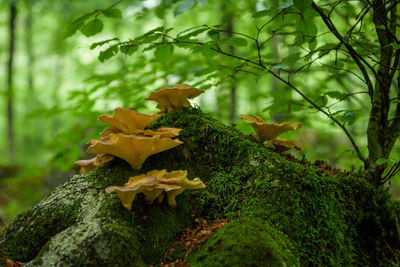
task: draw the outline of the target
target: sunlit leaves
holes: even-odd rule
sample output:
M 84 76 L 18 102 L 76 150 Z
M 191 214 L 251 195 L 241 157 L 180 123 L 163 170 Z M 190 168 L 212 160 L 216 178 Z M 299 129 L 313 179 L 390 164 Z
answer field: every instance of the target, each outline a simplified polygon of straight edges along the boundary
M 110 38 L 112 39 L 103 40 L 105 41 L 96 42 L 91 44 L 90 49 L 93 49 L 97 47 L 101 46 L 110 42 L 120 40 L 117 38 Z
M 65 35 L 65 39 L 66 38 L 74 34 L 79 30 L 87 37 L 92 36 L 102 31 L 104 25 L 102 21 L 98 17 L 99 15 L 103 15 L 107 17 L 119 19 L 122 18 L 122 14 L 120 10 L 116 8 L 107 8 L 102 10 L 95 10 L 80 17 L 76 19 L 68 25 L 64 35 Z M 92 18 L 89 22 L 86 21 Z
M 122 18 L 122 14 L 120 10 L 116 8 L 109 8 L 111 9 L 107 9 L 102 12 L 105 16 L 113 18 L 120 19 Z
M 159 47 L 155 49 L 154 54 L 155 58 L 159 61 L 164 62 L 168 60 L 171 56 L 173 52 L 173 46 L 171 45 L 160 45 Z
M 72 35 L 83 26 L 87 19 L 93 14 L 90 13 L 88 13 L 76 19 L 71 23 L 68 25 L 66 30 L 65 35 L 66 38 Z
M 131 45 L 127 44 L 129 45 L 121 45 L 120 48 L 120 52 L 126 55 L 131 55 L 139 49 L 138 45 Z
M 103 62 L 108 59 L 112 57 L 118 53 L 118 46 L 116 45 L 112 45 L 114 46 L 111 46 L 105 50 L 100 52 L 98 58 L 101 62 Z
M 275 12 L 279 11 L 283 9 L 289 8 L 289 7 L 293 6 L 293 1 L 288 1 L 277 7 L 274 6 L 254 13 L 252 16 L 253 18 L 257 18 L 271 15 L 272 14 Z
M 196 26 L 185 30 L 177 34 L 177 36 L 176 36 L 178 40 L 187 40 L 191 38 L 192 37 L 196 37 L 202 33 L 210 29 L 209 28 L 207 25 L 203 25 L 201 26 Z
M 96 18 L 92 20 L 91 20 L 80 29 L 82 33 L 83 34 L 87 37 L 89 37 L 98 33 L 102 31 L 103 27 L 103 23 L 100 19 Z
M 311 3 L 312 5 L 313 0 L 293 0 L 293 3 L 296 8 L 301 12 L 305 11 L 307 8 L 311 7 Z
M 195 0 L 185 0 L 177 6 L 174 10 L 174 15 L 176 16 L 182 13 L 183 13 L 193 7 L 195 3 Z

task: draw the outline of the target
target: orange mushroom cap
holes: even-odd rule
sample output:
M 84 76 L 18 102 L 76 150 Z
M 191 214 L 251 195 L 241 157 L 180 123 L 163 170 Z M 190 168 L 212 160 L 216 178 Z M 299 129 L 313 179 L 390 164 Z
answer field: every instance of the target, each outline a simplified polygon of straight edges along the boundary
M 157 107 L 163 111 L 169 112 L 175 109 L 177 109 L 190 106 L 190 102 L 187 100 L 198 96 L 205 91 L 192 87 L 187 84 L 177 84 L 176 86 L 171 88 L 167 86 L 163 87 L 158 91 L 151 92 L 150 96 L 145 99 L 148 100 L 153 100 L 158 103 Z
M 161 170 L 154 170 L 144 174 L 129 178 L 128 182 L 123 187 L 117 186 L 111 186 L 106 188 L 106 192 L 109 193 L 116 192 L 120 198 L 124 207 L 130 210 L 132 205 L 133 200 L 138 193 L 144 193 L 146 203 L 152 204 L 156 198 L 160 205 L 166 192 L 168 203 L 171 207 L 176 207 L 176 196 L 187 189 L 200 189 L 206 187 L 198 177 L 190 181 L 187 178 L 187 171 L 180 170 L 176 171 L 168 172 L 165 169 Z
M 266 123 L 263 119 L 258 116 L 253 117 L 241 114 L 240 117 L 241 118 L 248 123 L 252 125 L 253 129 L 255 130 L 257 134 L 256 138 L 262 143 L 266 141 L 270 140 L 285 132 L 298 129 L 302 127 L 302 123 L 298 122 L 293 123 L 291 124 L 286 122 L 278 124 L 276 123 Z
M 123 205 L 126 209 L 131 210 L 132 204 L 133 201 L 136 195 L 136 194 L 140 193 L 144 191 L 148 188 L 156 184 L 158 180 L 157 179 L 156 177 L 151 176 L 141 175 L 141 178 L 136 180 L 134 183 L 128 183 L 123 186 L 110 186 L 105 189 L 106 192 L 109 193 L 117 192 L 118 197 L 121 199 Z
M 114 159 L 114 157 L 110 155 L 104 154 L 100 154 L 95 157 L 91 159 L 85 160 L 79 160 L 74 163 L 76 165 L 82 166 L 81 167 L 79 173 L 82 174 L 86 174 L 88 173 L 95 168 L 105 163 Z
M 291 149 L 302 150 L 302 146 L 299 142 L 295 141 L 277 137 L 268 141 L 268 144 L 274 146 L 276 151 L 281 152 L 283 152 Z
M 157 114 L 143 114 L 130 109 L 117 107 L 114 111 L 114 115 L 104 114 L 99 117 L 99 120 L 126 134 L 134 134 L 137 129 L 143 129 L 161 116 Z
M 160 135 L 161 138 L 170 138 L 179 136 L 179 134 L 182 129 L 177 128 L 173 128 L 163 127 L 164 128 L 160 128 L 156 131 L 154 131 L 146 129 L 147 130 L 140 129 L 136 130 L 135 133 L 136 135 L 151 136 Z
M 175 184 L 180 186 L 181 188 L 171 190 L 167 192 L 167 201 L 169 206 L 172 207 L 176 207 L 176 196 L 182 193 L 184 190 L 189 189 L 200 189 L 205 188 L 205 184 L 199 179 L 201 178 L 196 178 L 192 180 L 188 180 L 187 175 L 187 171 L 181 170 L 177 170 L 179 171 L 173 171 L 166 174 L 161 178 L 158 180 L 162 183 L 167 184 Z
M 101 153 L 113 155 L 123 159 L 129 163 L 133 169 L 140 170 L 144 161 L 151 155 L 173 148 L 183 143 L 181 140 L 166 138 L 161 138 L 159 134 L 151 137 L 131 135 L 129 135 L 122 133 L 110 133 L 109 135 L 99 140 L 93 140 L 89 141 L 88 146 L 87 153 L 92 154 L 97 154 Z

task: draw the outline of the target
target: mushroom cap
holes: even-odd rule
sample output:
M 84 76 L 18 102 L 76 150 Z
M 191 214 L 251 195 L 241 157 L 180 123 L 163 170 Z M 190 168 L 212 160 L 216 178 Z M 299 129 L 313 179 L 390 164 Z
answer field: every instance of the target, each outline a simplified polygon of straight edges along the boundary
M 104 154 L 100 154 L 95 157 L 91 159 L 85 160 L 79 160 L 74 163 L 76 165 L 77 165 L 81 166 L 80 170 L 80 174 L 86 174 L 90 172 L 93 169 L 105 163 L 106 162 L 113 160 L 115 158 L 111 155 Z
M 135 133 L 136 135 L 151 136 L 160 135 L 161 138 L 170 138 L 179 136 L 179 134 L 182 129 L 177 128 L 173 128 L 163 127 L 164 128 L 160 128 L 156 131 L 154 131 L 146 129 L 147 130 L 140 129 L 136 130 Z
M 122 186 L 110 186 L 105 189 L 106 192 L 109 193 L 117 192 L 118 197 L 120 198 L 123 205 L 126 209 L 131 210 L 132 204 L 133 201 L 136 195 L 137 194 L 143 192 L 149 188 L 157 183 L 157 178 L 152 176 L 143 175 L 139 175 L 141 176 L 141 178 L 136 180 L 134 183 L 130 183 L 129 185 L 125 184 L 122 188 Z
M 99 140 L 93 140 L 89 141 L 88 146 L 87 153 L 92 154 L 99 154 L 101 153 L 113 155 L 123 159 L 129 163 L 133 169 L 140 170 L 144 161 L 151 155 L 173 148 L 184 143 L 178 139 L 162 138 L 158 135 L 150 137 L 132 135 L 128 135 L 123 133 L 110 133 L 109 135 Z
M 198 96 L 205 91 L 192 87 L 187 84 L 177 84 L 176 86 L 171 88 L 167 86 L 162 87 L 159 91 L 151 92 L 150 96 L 145 99 L 148 100 L 153 100 L 158 103 L 157 108 L 161 109 L 162 111 L 166 110 L 168 112 L 172 111 L 173 109 L 177 109 L 190 106 L 190 102 L 187 100 Z
M 172 207 L 176 207 L 176 196 L 178 195 L 187 189 L 198 189 L 206 187 L 199 178 L 196 178 L 191 181 L 187 179 L 187 171 L 180 170 L 167 173 L 166 169 L 154 170 L 147 173 L 148 174 L 143 174 L 132 177 L 130 177 L 128 181 L 123 187 L 119 186 L 113 186 L 107 187 L 105 191 L 108 193 L 117 192 L 122 202 L 124 207 L 130 210 L 136 194 L 140 193 L 144 193 L 146 203 L 151 204 L 157 199 L 157 203 L 161 203 L 166 192 L 167 196 L 167 202 Z
M 126 134 L 134 134 L 137 129 L 143 129 L 161 116 L 157 114 L 143 114 L 130 109 L 117 107 L 114 111 L 114 115 L 104 114 L 99 117 L 99 120 Z
M 268 141 L 268 144 L 274 146 L 276 151 L 281 152 L 287 151 L 287 150 L 291 149 L 302 150 L 302 147 L 300 143 L 296 141 L 277 137 L 273 139 Z
M 270 140 L 285 132 L 298 129 L 302 127 L 302 123 L 298 122 L 293 123 L 291 124 L 286 122 L 278 124 L 276 123 L 266 123 L 263 119 L 258 116 L 253 117 L 241 114 L 240 117 L 241 118 L 245 121 L 251 125 L 256 132 L 258 141 L 263 142 Z
M 161 178 L 160 177 L 159 181 L 166 184 L 177 184 L 181 186 L 185 189 L 198 189 L 205 188 L 205 187 L 204 183 L 199 179 L 201 178 L 196 178 L 190 181 L 187 177 L 187 171 L 185 170 L 178 170 L 176 171 L 172 171 L 166 174 Z
M 187 175 L 187 171 L 181 170 L 176 170 L 178 171 L 173 171 L 166 174 L 161 178 L 158 180 L 162 183 L 167 184 L 175 184 L 180 186 L 181 188 L 171 190 L 167 192 L 167 199 L 168 205 L 172 207 L 176 207 L 176 196 L 180 194 L 185 190 L 190 189 L 200 189 L 205 188 L 205 184 L 199 179 L 201 178 L 196 178 L 192 180 L 188 180 Z

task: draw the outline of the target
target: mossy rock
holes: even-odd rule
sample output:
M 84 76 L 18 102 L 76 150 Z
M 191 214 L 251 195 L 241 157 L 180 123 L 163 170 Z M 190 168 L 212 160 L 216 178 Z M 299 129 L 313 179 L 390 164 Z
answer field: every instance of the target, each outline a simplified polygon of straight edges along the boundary
M 237 219 L 243 217 L 251 218 L 246 227 L 258 229 L 265 237 L 274 257 L 287 263 L 297 263 L 297 258 L 301 266 L 319 265 L 324 266 L 355 265 L 386 265 L 395 261 L 396 250 L 399 246 L 395 233 L 393 209 L 396 205 L 385 190 L 375 188 L 362 178 L 340 173 L 330 175 L 313 166 L 304 166 L 298 162 L 289 160 L 261 145 L 234 129 L 195 108 L 186 108 L 169 113 L 152 124 L 150 128 L 169 127 L 182 128 L 179 138 L 184 144 L 170 150 L 148 157 L 140 172 L 131 170 L 128 164 L 120 160 L 115 160 L 85 175 L 76 175 L 55 190 L 50 196 L 19 216 L 6 228 L 0 232 L 0 256 L 24 262 L 29 266 L 142 266 L 150 264 L 156 265 L 163 261 L 166 249 L 180 234 L 185 227 L 190 227 L 195 217 L 203 217 L 209 220 L 223 218 Z M 165 168 L 169 171 L 186 169 L 190 178 L 200 177 L 206 184 L 206 189 L 187 191 L 177 197 L 177 209 L 170 208 L 164 203 L 160 206 L 146 205 L 141 195 L 136 198 L 131 212 L 123 208 L 116 194 L 105 194 L 104 189 L 111 185 L 123 185 L 129 177 L 152 170 Z M 235 219 L 230 227 L 223 229 L 201 249 L 198 255 L 210 246 L 211 241 L 219 238 L 235 224 Z
M 192 256 L 189 260 L 191 267 L 221 266 L 219 267 L 255 267 L 268 266 L 272 267 L 293 266 L 299 266 L 298 258 L 293 253 L 293 248 L 287 237 L 268 223 L 258 218 L 241 218 L 232 221 L 226 225 L 208 240 L 201 250 L 192 254 Z

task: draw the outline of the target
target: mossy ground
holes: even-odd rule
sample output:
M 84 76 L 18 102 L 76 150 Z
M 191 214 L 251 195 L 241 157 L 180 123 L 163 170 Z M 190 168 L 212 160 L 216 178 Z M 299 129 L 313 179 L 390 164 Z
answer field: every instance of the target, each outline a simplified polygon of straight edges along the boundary
M 265 266 L 273 267 L 292 266 L 299 266 L 298 258 L 293 253 L 294 250 L 291 243 L 284 234 L 280 232 L 268 223 L 258 218 L 248 218 L 244 217 L 232 221 L 212 236 L 199 252 L 195 253 L 189 260 L 190 266 L 195 267 L 219 266 L 224 267 L 239 267 L 246 263 L 246 266 L 252 266 L 256 267 Z
M 91 172 L 88 176 L 78 176 L 74 178 L 80 185 L 66 196 L 60 193 L 52 196 L 67 199 L 70 208 L 74 203 L 73 199 L 78 200 L 81 207 L 74 209 L 66 223 L 61 223 L 62 227 L 54 232 L 45 231 L 32 246 L 24 245 L 33 234 L 24 225 L 24 231 L 18 231 L 18 225 L 23 225 L 24 216 L 31 218 L 34 210 L 42 210 L 43 206 L 38 206 L 20 217 L 0 234 L 0 243 L 6 246 L 0 248 L 0 254 L 18 260 L 33 260 L 40 265 L 40 260 L 57 250 L 57 238 L 70 231 L 80 234 L 83 226 L 99 230 L 101 234 L 86 235 L 86 239 L 73 245 L 82 247 L 79 255 L 73 257 L 75 266 L 81 266 L 91 262 L 109 264 L 109 258 L 115 259 L 114 266 L 138 266 L 160 263 L 169 244 L 177 237 L 184 227 L 189 226 L 195 217 L 216 218 L 237 218 L 246 217 L 256 222 L 248 224 L 265 234 L 265 239 L 276 241 L 269 244 L 277 254 L 272 259 L 291 259 L 303 265 L 363 265 L 378 264 L 386 265 L 395 260 L 393 255 L 399 244 L 395 242 L 393 219 L 393 204 L 386 191 L 374 188 L 366 180 L 348 175 L 326 175 L 311 167 L 305 167 L 295 162 L 289 161 L 283 157 L 254 142 L 248 137 L 195 108 L 187 108 L 169 113 L 152 124 L 150 128 L 169 127 L 182 128 L 179 138 L 184 144 L 168 151 L 151 156 L 146 160 L 140 173 L 155 169 L 177 170 L 186 168 L 190 178 L 199 177 L 207 184 L 206 189 L 187 191 L 177 197 L 178 209 L 169 208 L 165 203 L 159 206 L 147 206 L 140 196 L 133 202 L 133 213 L 124 209 L 115 194 L 110 195 L 104 194 L 104 188 L 111 185 L 121 185 L 138 172 L 130 170 L 128 165 L 119 159 Z M 212 247 L 212 241 L 225 235 L 223 231 L 203 247 Z M 23 234 L 19 242 L 7 244 L 10 240 L 16 240 L 18 234 Z M 59 191 L 65 191 L 71 181 L 67 182 Z M 247 240 L 245 236 L 239 236 L 239 240 Z M 72 248 L 68 253 L 77 253 Z M 95 214 L 91 209 L 97 206 Z M 45 219 L 51 215 L 43 214 Z M 287 251 L 287 255 L 279 253 Z

